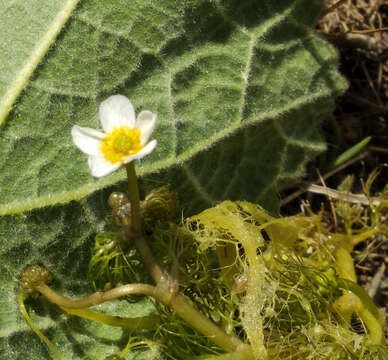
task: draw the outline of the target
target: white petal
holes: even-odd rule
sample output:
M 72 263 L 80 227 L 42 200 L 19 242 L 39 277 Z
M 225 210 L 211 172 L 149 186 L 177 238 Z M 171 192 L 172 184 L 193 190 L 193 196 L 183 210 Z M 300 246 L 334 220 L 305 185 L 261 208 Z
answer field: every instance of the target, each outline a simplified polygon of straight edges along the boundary
M 100 120 L 102 127 L 106 133 L 111 132 L 113 128 L 123 126 L 127 126 L 133 128 L 135 124 L 135 114 L 133 106 L 129 99 L 122 95 L 113 95 L 101 103 L 99 109 L 99 114 Z
M 140 141 L 142 145 L 146 144 L 152 133 L 154 129 L 156 123 L 157 115 L 151 112 L 146 110 L 147 111 L 142 111 L 138 116 L 136 122 L 135 127 L 140 130 L 141 135 L 140 136 Z
M 100 177 L 105 176 L 109 174 L 118 169 L 121 165 L 121 163 L 116 163 L 112 164 L 112 163 L 106 160 L 102 154 L 94 156 L 89 156 L 88 160 L 88 164 L 92 174 L 92 176 L 96 177 Z
M 157 144 L 157 142 L 156 140 L 152 140 L 136 154 L 134 155 L 129 156 L 124 159 L 124 164 L 126 164 L 134 160 L 140 159 L 149 154 L 153 151 Z
M 106 135 L 94 129 L 74 125 L 71 130 L 72 138 L 75 145 L 83 152 L 89 155 L 96 155 L 99 151 L 101 141 Z

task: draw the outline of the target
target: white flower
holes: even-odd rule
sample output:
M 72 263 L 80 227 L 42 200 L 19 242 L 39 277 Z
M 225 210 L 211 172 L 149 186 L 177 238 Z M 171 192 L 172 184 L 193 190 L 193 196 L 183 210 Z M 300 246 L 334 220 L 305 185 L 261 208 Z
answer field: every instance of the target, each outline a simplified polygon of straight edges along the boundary
M 99 109 L 99 117 L 104 133 L 90 128 L 82 127 L 76 125 L 72 127 L 71 132 L 74 144 L 83 152 L 89 156 L 88 163 L 91 172 L 94 177 L 101 177 L 109 174 L 117 169 L 121 166 L 137 159 L 140 159 L 152 152 L 156 146 L 157 140 L 148 141 L 154 129 L 157 117 L 156 115 L 149 111 L 141 111 L 135 122 L 135 114 L 133 106 L 127 97 L 120 95 L 115 95 L 110 97 L 101 103 Z

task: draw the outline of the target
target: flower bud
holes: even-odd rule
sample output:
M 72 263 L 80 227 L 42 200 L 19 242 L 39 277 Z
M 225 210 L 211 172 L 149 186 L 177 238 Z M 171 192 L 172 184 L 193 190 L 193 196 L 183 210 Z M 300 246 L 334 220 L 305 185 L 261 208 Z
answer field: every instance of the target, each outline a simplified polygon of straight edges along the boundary
M 117 207 L 113 208 L 113 221 L 116 226 L 121 226 L 119 227 L 125 226 L 129 226 L 131 223 L 131 206 L 129 202 L 127 202 Z
M 39 297 L 39 292 L 35 290 L 37 286 L 50 283 L 53 280 L 48 270 L 41 266 L 37 265 L 33 265 L 24 270 L 22 274 L 20 284 L 23 292 L 31 295 L 34 297 Z
M 146 218 L 154 220 L 167 220 L 171 218 L 174 214 L 176 212 L 178 200 L 175 192 L 171 191 L 168 186 L 162 186 L 151 191 L 142 203 L 142 207 L 144 215 Z
M 117 192 L 112 192 L 109 197 L 108 199 L 108 203 L 111 208 L 113 209 L 123 205 L 129 202 L 127 195 L 125 193 Z

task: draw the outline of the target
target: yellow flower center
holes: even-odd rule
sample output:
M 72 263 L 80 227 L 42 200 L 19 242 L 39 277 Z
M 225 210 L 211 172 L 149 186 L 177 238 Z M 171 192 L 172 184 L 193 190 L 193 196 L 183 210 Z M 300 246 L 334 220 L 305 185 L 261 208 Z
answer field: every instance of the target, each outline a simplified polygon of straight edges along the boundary
M 101 145 L 101 150 L 105 158 L 112 163 L 123 162 L 125 157 L 138 153 L 143 147 L 140 142 L 140 132 L 138 129 L 125 127 L 120 127 L 115 129 L 102 140 Z

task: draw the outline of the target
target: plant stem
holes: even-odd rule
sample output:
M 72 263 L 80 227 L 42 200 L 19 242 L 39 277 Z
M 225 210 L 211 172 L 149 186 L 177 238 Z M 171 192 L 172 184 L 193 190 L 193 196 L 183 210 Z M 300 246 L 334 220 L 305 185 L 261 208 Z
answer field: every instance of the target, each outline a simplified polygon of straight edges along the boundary
M 18 297 L 18 301 L 19 309 L 21 313 L 31 328 L 36 334 L 48 347 L 57 357 L 60 360 L 66 360 L 54 345 L 34 324 L 29 316 L 24 304 L 24 299 L 25 295 L 21 292 L 20 292 Z
M 131 204 L 132 224 L 131 223 L 132 230 L 138 234 L 141 234 L 141 223 L 140 202 L 140 198 L 138 185 L 134 162 L 132 161 L 126 165 L 127 176 L 128 180 L 129 192 L 128 196 Z
M 44 284 L 36 286 L 36 290 L 46 297 L 50 301 L 62 307 L 70 309 L 80 309 L 97 305 L 107 301 L 129 295 L 138 294 L 146 295 L 154 297 L 158 301 L 164 303 L 166 302 L 166 298 L 160 289 L 154 286 L 146 284 L 128 284 L 121 286 L 115 288 L 105 292 L 97 292 L 84 299 L 73 300 L 58 294 L 47 285 Z
M 372 344 L 375 345 L 384 345 L 385 341 L 384 340 L 384 332 L 378 320 L 371 312 L 364 308 L 358 314 L 361 319 L 364 323 L 369 331 L 369 338 Z
M 136 173 L 134 165 L 134 161 L 126 165 L 128 184 L 128 194 L 131 205 L 131 210 L 132 222 L 131 226 L 128 230 L 128 241 L 130 242 L 134 240 L 136 246 L 149 272 L 156 283 L 167 282 L 168 280 L 164 272 L 159 265 L 153 255 L 145 239 L 142 235 L 141 228 L 140 196 Z
M 129 197 L 131 204 L 132 218 L 132 222 L 131 226 L 126 233 L 128 238 L 128 242 L 134 242 L 147 268 L 157 285 L 150 293 L 142 293 L 152 296 L 159 301 L 172 308 L 178 315 L 199 332 L 212 340 L 217 345 L 226 351 L 231 352 L 235 351 L 239 348 L 243 349 L 248 346 L 235 336 L 229 336 L 222 330 L 197 310 L 194 307 L 183 295 L 177 294 L 177 290 L 174 285 L 176 283 L 171 275 L 166 272 L 158 263 L 155 258 L 148 243 L 142 234 L 141 229 L 140 198 L 136 174 L 133 162 L 126 165 L 128 179 L 129 193 Z M 155 296 L 155 289 L 157 289 L 159 297 Z
M 252 360 L 256 359 L 254 358 L 251 350 L 249 349 L 245 349 L 245 350 L 222 354 L 214 355 L 205 355 L 197 359 L 200 360 Z
M 336 261 L 335 267 L 339 277 L 344 278 L 353 282 L 357 281 L 356 275 L 354 267 L 354 262 L 349 250 L 344 247 L 345 246 L 340 245 L 335 249 L 334 254 Z
M 140 235 L 135 237 L 134 243 L 140 254 L 148 270 L 154 281 L 158 284 L 163 283 L 169 283 L 169 278 L 165 271 L 161 267 L 156 260 L 144 236 L 140 234 Z
M 125 318 L 117 316 L 113 316 L 96 312 L 89 309 L 74 309 L 63 307 L 60 308 L 66 312 L 66 313 L 77 316 L 94 321 L 109 325 L 114 326 L 120 327 L 132 330 L 136 329 L 155 330 L 160 326 L 160 318 L 157 316 L 150 316 L 131 318 Z
M 361 308 L 357 309 L 354 309 L 366 326 L 369 331 L 369 337 L 371 342 L 375 345 L 383 344 L 384 340 L 383 330 L 385 326 L 385 320 L 381 315 L 378 309 L 372 300 L 363 288 L 356 283 L 339 277 L 338 282 L 338 286 L 354 294 L 361 302 Z
M 143 236 L 140 236 L 135 239 L 135 243 L 155 282 L 163 289 L 167 296 L 171 297 L 167 305 L 171 307 L 179 316 L 199 332 L 208 337 L 217 345 L 226 351 L 236 351 L 238 346 L 246 346 L 243 342 L 236 337 L 228 335 L 200 312 L 193 307 L 183 295 L 179 294 L 172 294 L 171 287 L 173 284 L 173 280 L 170 275 L 163 271 L 157 263 L 147 242 Z
M 363 304 L 363 305 L 374 317 L 380 321 L 382 321 L 381 325 L 384 325 L 384 319 L 380 319 L 382 318 L 380 313 L 378 309 L 373 301 L 366 291 L 360 286 L 356 283 L 347 279 L 340 278 L 336 281 L 338 281 L 338 286 L 343 289 L 347 290 L 355 294 L 360 299 Z
M 198 331 L 208 337 L 217 345 L 226 351 L 236 351 L 238 347 L 243 348 L 247 346 L 237 338 L 233 336 L 229 336 L 201 313 L 194 308 L 183 296 L 179 294 L 170 299 L 170 295 L 166 288 L 144 284 L 129 284 L 117 287 L 111 290 L 104 292 L 97 292 L 84 299 L 73 300 L 58 294 L 48 286 L 44 284 L 35 288 L 50 301 L 56 304 L 69 313 L 105 323 L 110 325 L 128 327 L 120 324 L 121 319 L 116 321 L 112 321 L 112 317 L 107 317 L 102 314 L 87 311 L 83 308 L 97 305 L 110 300 L 133 294 L 142 294 L 154 297 L 158 301 L 174 309 L 176 313 Z M 132 320 L 137 322 L 137 319 Z
M 239 349 L 244 350 L 249 346 L 245 344 L 235 336 L 229 336 L 216 325 L 193 307 L 185 297 L 178 293 L 171 301 L 169 305 L 173 308 L 178 315 L 195 329 L 199 332 L 207 337 L 222 349 L 229 352 L 234 352 Z
M 356 235 L 352 237 L 352 243 L 353 247 L 354 247 L 361 242 L 371 237 L 379 232 L 379 230 L 378 228 L 374 228 L 374 229 L 369 230 L 360 234 Z
M 344 321 L 344 326 L 350 326 L 352 314 L 356 313 L 363 323 L 368 331 L 368 337 L 371 344 L 376 345 L 384 345 L 384 321 L 378 313 L 378 311 L 372 301 L 372 307 L 368 306 L 370 299 L 366 302 L 363 296 L 360 297 L 356 292 L 353 293 L 351 289 L 353 286 L 343 279 L 338 280 L 339 287 L 349 290 L 345 293 L 333 303 L 333 307 L 336 312 L 341 315 L 341 317 Z M 377 310 L 377 316 L 374 312 L 373 309 Z M 340 285 L 344 281 L 344 286 Z M 359 285 L 353 284 L 357 287 Z

